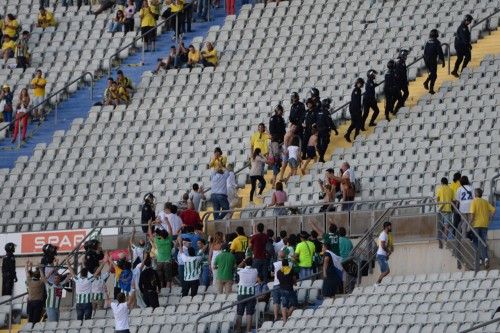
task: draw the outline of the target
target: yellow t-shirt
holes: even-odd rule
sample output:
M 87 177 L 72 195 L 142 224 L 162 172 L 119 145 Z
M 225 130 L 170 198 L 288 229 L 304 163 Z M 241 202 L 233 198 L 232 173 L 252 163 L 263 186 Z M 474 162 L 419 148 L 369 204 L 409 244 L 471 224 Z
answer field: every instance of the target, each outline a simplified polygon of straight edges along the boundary
M 222 156 L 217 159 L 212 159 L 209 164 L 209 167 L 214 169 L 217 170 L 221 168 L 226 167 L 227 163 L 227 158 L 226 156 Z
M 184 2 L 183 0 L 179 0 L 177 5 L 176 3 L 175 5 L 175 0 L 173 0 L 172 4 L 170 4 L 171 13 L 175 13 L 180 11 L 182 10 L 184 6 Z
M 17 20 L 13 20 L 6 23 L 4 23 L 4 26 L 3 33 L 11 37 L 12 38 L 16 35 L 17 29 L 19 26 L 19 22 L 18 24 Z
M 257 147 L 261 149 L 261 154 L 265 156 L 268 152 L 269 143 L 271 138 L 270 138 L 269 134 L 265 133 L 261 133 L 257 131 L 251 137 L 250 142 L 253 149 L 254 151 Z
M 298 264 L 299 267 L 309 268 L 312 267 L 313 261 L 313 256 L 315 252 L 315 246 L 313 242 L 309 241 L 302 241 L 296 246 L 295 253 L 297 254 L 299 259 Z
M 154 27 L 156 24 L 156 20 L 153 15 L 154 10 L 153 6 L 151 6 L 147 8 L 142 8 L 139 13 L 139 16 L 142 17 L 141 20 L 141 27 Z
M 248 246 L 248 237 L 240 235 L 239 234 L 231 243 L 230 250 L 233 252 L 245 252 Z
M 454 200 L 455 196 L 453 190 L 447 185 L 439 185 L 436 190 L 436 198 L 438 202 L 451 202 Z M 451 211 L 451 205 L 449 204 L 441 204 L 443 205 L 439 205 L 439 210 L 444 213 L 450 213 Z
M 191 64 L 196 63 L 197 63 L 201 60 L 200 59 L 201 56 L 199 51 L 195 50 L 194 52 L 188 52 L 188 60 Z
M 6 51 L 7 49 L 11 49 L 13 51 L 15 50 L 16 44 L 13 40 L 8 41 L 7 43 L 7 41 L 2 44 L 2 51 Z
M 41 97 L 45 96 L 45 88 L 47 81 L 43 78 L 34 78 L 31 82 L 32 85 L 36 87 L 33 88 L 34 92 L 34 96 L 37 97 Z
M 495 212 L 495 208 L 486 200 L 482 198 L 474 198 L 471 203 L 470 208 L 470 212 L 473 216 L 472 226 L 475 228 L 487 228 L 489 224 L 490 219 L 490 215 L 491 215 Z
M 38 16 L 38 25 L 43 28 L 46 28 L 51 26 L 55 26 L 55 20 L 53 15 L 54 14 L 49 11 L 46 10 L 46 12 L 45 16 L 42 16 L 40 13 Z
M 214 65 L 217 65 L 218 61 L 218 56 L 217 51 L 215 48 L 211 51 L 205 50 L 204 53 L 204 57 L 206 60 L 208 62 Z
M 456 193 L 458 189 L 461 186 L 459 181 L 455 181 L 457 182 L 452 182 L 449 186 L 453 192 L 454 193 Z
M 129 100 L 129 96 L 128 93 L 125 88 L 121 87 L 118 88 L 118 93 L 121 100 L 125 101 L 127 104 Z

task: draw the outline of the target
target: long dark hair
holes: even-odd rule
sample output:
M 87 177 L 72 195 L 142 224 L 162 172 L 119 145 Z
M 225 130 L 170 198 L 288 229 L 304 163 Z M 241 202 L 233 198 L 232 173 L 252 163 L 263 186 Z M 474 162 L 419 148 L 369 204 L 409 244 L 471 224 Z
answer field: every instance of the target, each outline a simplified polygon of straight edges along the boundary
M 253 159 L 255 159 L 259 154 L 260 156 L 261 150 L 260 148 L 256 148 L 253 153 L 252 158 Z

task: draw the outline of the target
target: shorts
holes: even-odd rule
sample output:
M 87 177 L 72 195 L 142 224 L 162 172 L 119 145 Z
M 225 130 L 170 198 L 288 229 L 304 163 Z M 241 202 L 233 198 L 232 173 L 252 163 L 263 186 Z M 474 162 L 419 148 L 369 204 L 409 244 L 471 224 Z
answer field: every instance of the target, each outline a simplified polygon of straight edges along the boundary
M 377 262 L 379 263 L 380 269 L 382 273 L 385 273 L 389 271 L 389 267 L 388 260 L 387 256 L 383 255 L 381 255 L 377 254 L 376 259 L 377 257 Z
M 278 286 L 274 286 L 271 292 L 271 296 L 273 300 L 273 304 L 281 304 L 281 292 L 279 284 Z
M 314 159 L 316 156 L 316 148 L 313 146 L 307 146 L 306 153 L 308 159 Z
M 157 271 L 162 282 L 171 282 L 173 278 L 173 267 L 172 262 L 157 262 Z
M 289 164 L 291 168 L 297 168 L 299 164 L 297 159 L 293 158 L 289 158 L 288 163 Z
M 280 291 L 281 295 L 281 306 L 284 308 L 290 308 L 296 306 L 297 300 L 297 299 L 295 291 L 286 290 L 282 290 Z
M 146 27 L 141 27 L 141 33 L 144 38 L 144 40 L 146 43 L 153 42 L 156 40 L 156 30 L 154 27 L 150 26 L 144 26 Z M 154 29 L 152 31 L 147 34 L 146 34 L 150 29 Z
M 252 299 L 246 302 L 240 303 L 237 306 L 237 315 L 242 317 L 245 313 L 247 316 L 251 316 L 255 314 L 256 303 L 256 299 L 252 298 Z M 237 298 L 237 302 L 242 301 L 248 298 L 250 298 L 255 296 L 253 295 L 238 295 Z
M 282 153 L 282 163 L 288 163 L 289 159 L 288 160 L 288 156 L 285 152 L 283 155 Z

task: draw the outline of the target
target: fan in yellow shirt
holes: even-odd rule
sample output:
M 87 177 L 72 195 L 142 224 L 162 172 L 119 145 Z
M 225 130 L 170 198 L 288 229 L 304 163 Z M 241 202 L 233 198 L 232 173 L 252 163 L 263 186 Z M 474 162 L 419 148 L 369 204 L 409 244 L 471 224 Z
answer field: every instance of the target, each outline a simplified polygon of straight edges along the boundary
M 182 11 L 184 7 L 184 0 L 166 0 L 165 4 L 170 7 L 170 10 L 172 14 L 175 13 Z
M 56 26 L 56 21 L 52 12 L 49 11 L 42 7 L 38 16 L 38 19 L 37 26 L 45 29 L 45 28 L 53 26 Z
M 206 45 L 206 50 L 201 51 L 202 62 L 205 67 L 216 67 L 218 63 L 218 55 L 217 50 L 216 50 L 211 42 L 207 42 Z
M 438 227 L 439 231 L 438 237 L 439 241 L 439 247 L 442 248 L 442 239 L 447 239 L 448 232 L 448 228 L 452 221 L 453 217 L 451 204 L 438 204 L 439 216 L 439 223 Z M 448 180 L 445 176 L 441 180 L 441 184 L 436 189 L 436 202 L 452 202 L 455 197 L 455 192 L 448 185 Z
M 452 190 L 455 195 L 459 187 L 461 187 L 460 182 L 461 177 L 461 173 L 457 172 L 453 175 L 453 181 L 449 186 Z
M 4 67 L 9 58 L 13 58 L 14 56 L 16 45 L 15 41 L 12 40 L 9 36 L 10 35 L 4 35 L 4 42 L 2 43 L 1 52 L 1 57 L 3 58 L 4 62 Z
M 266 156 L 268 153 L 268 149 L 271 138 L 269 134 L 266 132 L 266 128 L 264 124 L 261 122 L 258 126 L 258 131 L 254 133 L 251 137 L 250 141 L 250 145 L 251 155 L 255 150 L 256 148 L 260 148 L 261 152 L 262 155 Z
M 139 12 L 140 23 L 141 29 L 141 33 L 143 37 L 143 41 L 145 44 L 145 50 L 146 52 L 150 51 L 152 45 L 152 50 L 155 50 L 156 32 L 155 28 L 157 20 L 159 11 L 158 7 L 153 0 L 149 0 L 152 3 L 149 6 L 148 0 L 143 0 L 143 5 Z
M 474 237 L 473 241 L 476 248 L 479 252 L 479 264 L 481 265 L 484 259 L 484 265 L 485 269 L 489 269 L 489 259 L 487 241 L 488 237 L 487 236 L 491 215 L 492 217 L 495 212 L 495 208 L 486 200 L 482 198 L 483 192 L 481 188 L 475 188 L 475 197 L 472 201 L 470 205 L 470 211 L 469 211 L 472 216 L 472 225 L 479 238 L 482 240 L 481 245 L 478 238 Z M 482 245 L 486 243 L 486 246 Z
M 47 82 L 45 78 L 43 78 L 42 72 L 40 69 L 36 71 L 36 76 L 32 79 L 31 83 L 33 91 L 33 106 L 38 106 L 34 111 L 35 117 L 39 119 L 43 117 L 43 104 L 40 104 L 44 101 L 45 95 L 45 89 Z
M 198 64 L 200 64 L 199 63 L 201 59 L 201 55 L 199 51 L 192 45 L 189 45 L 188 50 L 188 67 L 191 68 Z
M 11 39 L 14 39 L 19 28 L 19 24 L 16 19 L 16 17 L 12 14 L 7 14 L 7 16 L 3 24 L 3 33 L 4 35 L 8 35 Z

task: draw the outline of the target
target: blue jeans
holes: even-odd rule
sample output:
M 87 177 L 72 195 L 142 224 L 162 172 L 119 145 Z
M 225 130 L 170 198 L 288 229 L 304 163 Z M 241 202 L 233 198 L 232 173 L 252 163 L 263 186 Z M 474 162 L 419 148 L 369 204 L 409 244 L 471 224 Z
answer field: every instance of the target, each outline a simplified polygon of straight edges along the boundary
M 7 112 L 3 111 L 3 120 L 4 122 L 8 122 L 8 123 L 12 122 L 12 112 Z
M 86 320 L 91 319 L 92 315 L 92 304 L 90 303 L 78 303 L 76 304 L 77 320 Z
M 305 279 L 309 277 L 313 274 L 313 272 L 312 268 L 310 268 L 300 267 L 299 274 L 299 279 Z
M 178 278 L 181 283 L 184 281 L 184 265 L 178 265 Z
M 474 237 L 474 238 L 473 242 L 476 248 L 479 252 L 479 256 L 480 260 L 488 259 L 489 261 L 487 242 L 487 235 L 488 229 L 486 228 L 474 228 L 478 235 L 484 242 L 487 245 L 479 244 L 478 237 Z
M 207 20 L 208 19 L 209 1 L 210 0 L 198 0 L 197 5 L 197 16 L 199 19 L 203 19 Z
M 220 210 L 228 210 L 230 209 L 229 202 L 227 198 L 227 195 L 223 194 L 212 194 L 211 197 L 212 202 L 214 211 L 214 220 L 223 219 L 224 217 L 227 213 L 226 212 L 222 213 L 219 213 Z
M 253 268 L 257 269 L 258 275 L 262 277 L 265 282 L 267 282 L 268 268 L 268 263 L 267 259 L 254 259 L 253 262 L 252 268 Z
M 204 265 L 202 268 L 200 279 L 200 285 L 208 287 L 211 283 L 211 272 L 208 265 Z
M 59 308 L 53 308 L 49 307 L 46 309 L 47 317 L 47 321 L 52 322 L 58 322 L 59 320 Z
M 387 256 L 377 254 L 376 259 L 377 257 L 377 261 L 379 264 L 381 273 L 385 273 L 389 271 L 388 258 Z
M 118 22 L 112 22 L 111 24 L 108 32 L 114 33 L 115 32 L 122 32 L 123 30 L 123 24 Z

